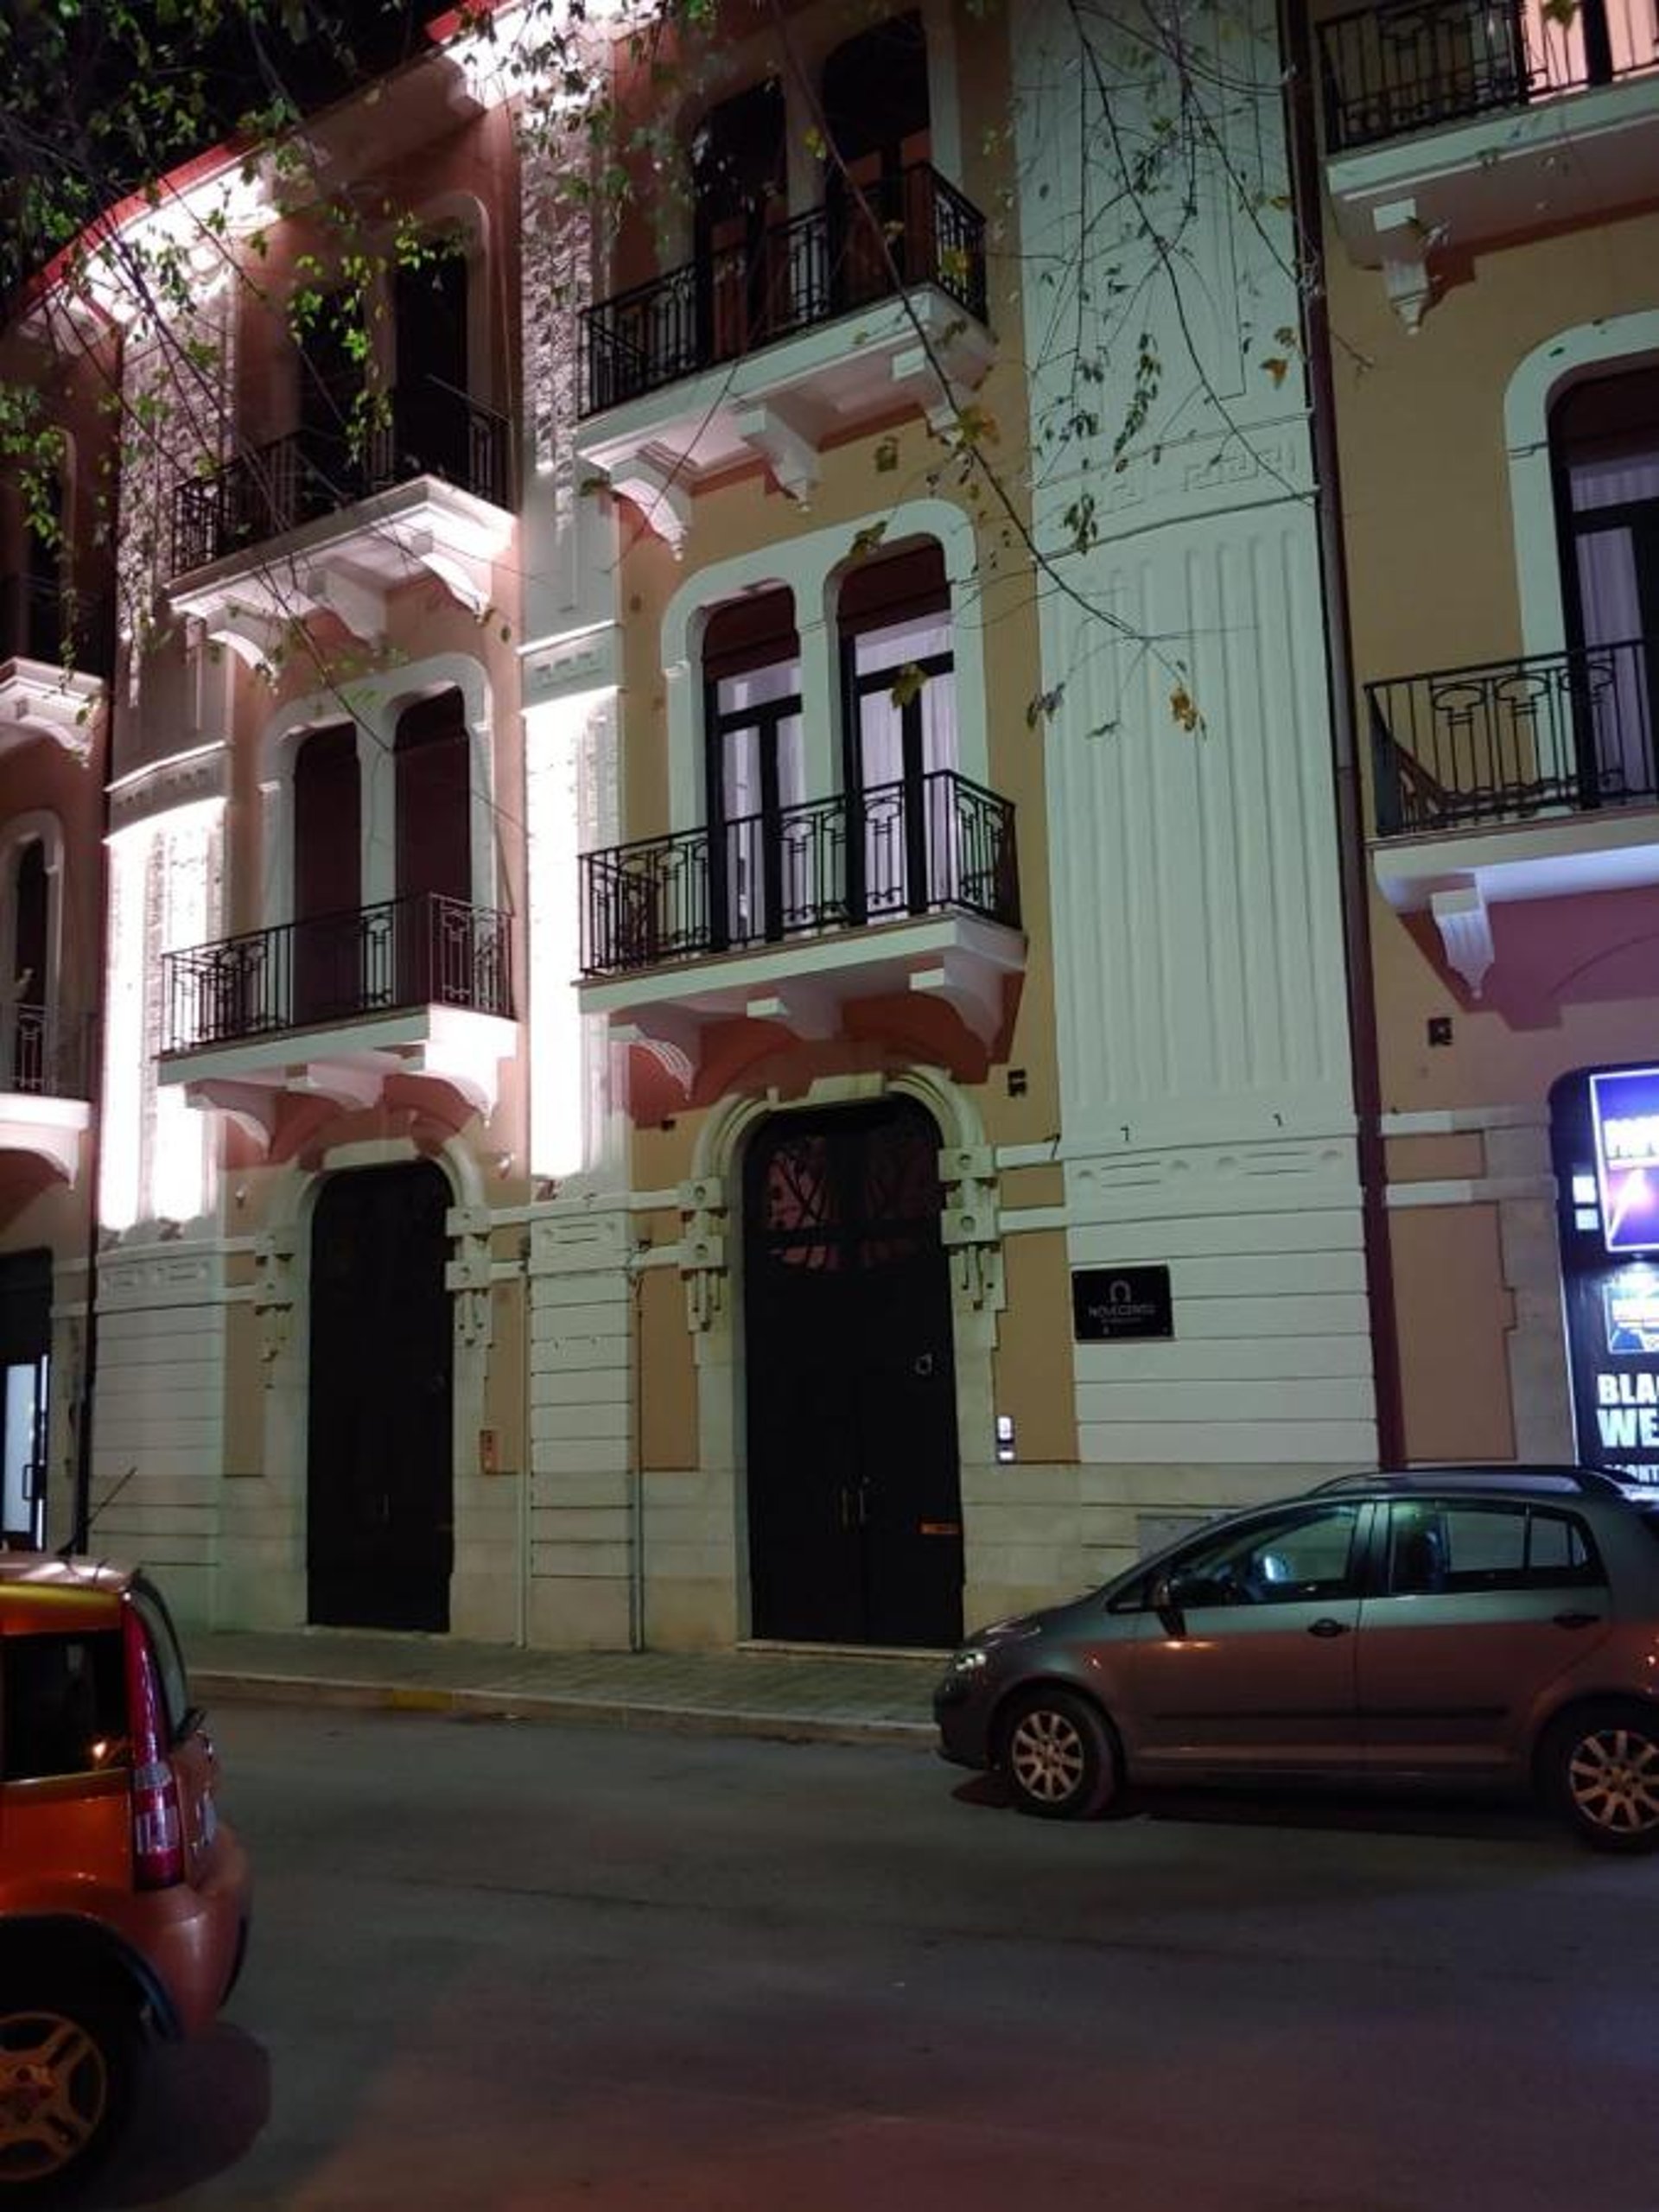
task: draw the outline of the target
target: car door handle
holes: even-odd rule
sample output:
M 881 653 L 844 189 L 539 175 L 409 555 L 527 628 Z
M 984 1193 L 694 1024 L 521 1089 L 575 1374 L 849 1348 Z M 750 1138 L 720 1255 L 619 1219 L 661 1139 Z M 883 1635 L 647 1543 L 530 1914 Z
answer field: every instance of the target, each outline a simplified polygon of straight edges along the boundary
M 1553 1617 L 1554 1624 L 1566 1630 L 1581 1629 L 1596 1624 L 1601 1617 L 1590 1611 L 1563 1611 Z
M 1307 1632 L 1311 1635 L 1327 1639 L 1349 1633 L 1349 1624 L 1332 1617 L 1322 1617 L 1309 1624 Z

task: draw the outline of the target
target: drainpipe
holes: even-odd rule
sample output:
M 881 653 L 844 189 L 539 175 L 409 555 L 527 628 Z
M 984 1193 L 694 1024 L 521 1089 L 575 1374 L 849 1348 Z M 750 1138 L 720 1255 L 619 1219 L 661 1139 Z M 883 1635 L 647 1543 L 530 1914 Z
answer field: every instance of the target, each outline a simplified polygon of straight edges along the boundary
M 643 1456 L 643 1363 L 641 1342 L 645 1252 L 644 1248 L 629 1255 L 628 1266 L 632 1298 L 631 1337 L 632 1373 L 629 1466 L 629 1650 L 638 1652 L 645 1649 L 645 1565 L 643 1549 L 645 1514 Z
M 1297 0 L 1279 0 L 1281 50 L 1288 63 L 1286 97 L 1294 232 L 1305 273 L 1301 290 L 1301 335 L 1313 402 L 1312 438 L 1318 491 L 1316 510 L 1327 652 L 1326 664 L 1335 775 L 1336 823 L 1345 947 L 1348 1011 L 1380 1465 L 1404 1465 L 1403 1409 L 1381 1111 L 1381 1082 L 1363 815 L 1353 704 L 1354 681 L 1324 249 L 1321 165 L 1315 107 L 1313 45 L 1305 10 Z
M 98 1352 L 98 1295 L 99 1248 L 99 1192 L 104 1091 L 104 1018 L 108 985 L 110 879 L 110 771 L 118 644 L 112 646 L 98 767 L 100 780 L 97 915 L 93 934 L 92 1006 L 88 1014 L 86 1044 L 90 1062 L 88 1087 L 92 1112 L 81 1161 L 86 1176 L 85 1310 L 79 1393 L 73 1410 L 75 1448 L 71 1529 L 67 1549 L 78 1555 L 87 1552 L 91 1536 L 94 1410 Z

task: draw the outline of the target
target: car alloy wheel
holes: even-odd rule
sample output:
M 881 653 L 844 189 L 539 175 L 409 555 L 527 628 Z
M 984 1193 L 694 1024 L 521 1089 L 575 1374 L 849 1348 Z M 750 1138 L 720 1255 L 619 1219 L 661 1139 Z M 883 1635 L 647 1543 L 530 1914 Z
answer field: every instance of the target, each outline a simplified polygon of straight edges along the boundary
M 1582 1838 L 1600 1847 L 1629 1853 L 1659 1847 L 1659 1716 L 1650 1716 L 1641 1708 L 1611 1706 L 1588 1710 L 1553 1731 L 1548 1758 L 1557 1799 Z
M 1103 1811 L 1116 1789 L 1117 1763 L 1114 1745 L 1101 1715 L 1085 1699 L 1059 1689 L 1029 1694 L 1012 1713 L 1004 1732 L 1002 1764 L 1020 1808 L 1046 1818 L 1084 1818 Z
M 10 2000 L 0 2012 L 0 2206 L 41 2201 L 92 2168 L 112 2139 L 126 2107 L 130 2083 L 132 2041 L 130 2025 L 99 2006 L 69 1999 L 20 2004 Z

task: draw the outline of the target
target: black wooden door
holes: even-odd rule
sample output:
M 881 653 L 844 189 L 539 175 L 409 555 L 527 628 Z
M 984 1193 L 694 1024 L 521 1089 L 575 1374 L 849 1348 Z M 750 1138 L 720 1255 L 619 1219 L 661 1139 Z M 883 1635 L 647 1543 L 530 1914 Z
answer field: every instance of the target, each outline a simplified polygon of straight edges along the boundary
M 317 1624 L 430 1630 L 447 1630 L 453 1541 L 451 1408 L 453 1319 L 445 1285 L 447 1184 L 435 1167 L 418 1166 L 352 1172 L 329 1181 L 318 1201 L 312 1236 L 308 1462 L 308 1618 Z
M 938 1131 L 919 1107 L 896 1101 L 815 1116 L 789 1115 L 766 1124 L 750 1149 L 745 1173 L 745 1274 L 749 1535 L 754 1634 L 783 1640 L 943 1647 L 960 1638 L 963 1549 L 948 1262 L 939 1236 Z

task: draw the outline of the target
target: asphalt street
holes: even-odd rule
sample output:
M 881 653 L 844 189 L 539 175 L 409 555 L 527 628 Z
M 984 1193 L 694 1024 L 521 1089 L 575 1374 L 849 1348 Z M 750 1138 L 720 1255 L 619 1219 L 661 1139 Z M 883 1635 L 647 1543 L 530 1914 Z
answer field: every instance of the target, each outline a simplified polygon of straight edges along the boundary
M 390 1714 L 236 1707 L 218 1714 L 228 1812 L 249 1837 L 260 1886 L 252 1961 L 224 2024 L 204 2043 L 161 2055 L 141 2120 L 98 2205 L 616 2212 L 1030 2212 L 1065 2204 L 1131 2212 L 1655 2211 L 1659 2206 L 1659 1862 L 1599 1859 L 1525 1809 L 1207 1801 L 1085 1827 L 1030 1822 L 915 1749 L 753 1742 Z

